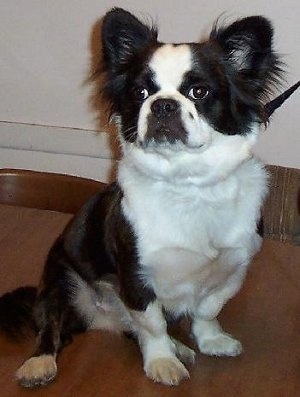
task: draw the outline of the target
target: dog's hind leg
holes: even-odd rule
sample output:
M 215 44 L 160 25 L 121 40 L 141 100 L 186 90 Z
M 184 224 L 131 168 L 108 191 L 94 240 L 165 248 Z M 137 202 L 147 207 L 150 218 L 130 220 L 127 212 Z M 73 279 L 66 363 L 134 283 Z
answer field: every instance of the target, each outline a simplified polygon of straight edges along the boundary
M 61 342 L 60 335 L 61 331 L 62 315 L 60 308 L 53 304 L 58 299 L 54 290 L 47 294 L 47 291 L 43 291 L 39 297 L 36 305 L 37 319 L 39 331 L 36 342 L 36 348 L 33 354 L 18 370 L 16 374 L 18 380 L 21 385 L 25 387 L 35 387 L 47 384 L 49 382 L 55 378 L 57 370 L 56 362 L 56 358 Z
M 35 349 L 31 357 L 25 361 L 23 365 L 19 368 L 16 374 L 18 380 L 21 385 L 25 387 L 37 387 L 47 384 L 55 378 L 57 371 L 56 359 L 59 351 L 68 343 L 75 332 L 85 331 L 86 327 L 85 323 L 75 311 L 69 301 L 69 291 L 68 287 L 69 279 L 69 267 L 65 257 L 60 252 L 55 245 L 49 255 L 42 280 L 42 285 L 35 303 L 34 312 L 34 317 L 38 332 Z
M 44 290 L 38 298 L 36 306 L 36 319 L 39 331 L 36 341 L 36 347 L 32 355 L 18 370 L 16 374 L 18 380 L 21 385 L 25 387 L 36 387 L 45 385 L 55 378 L 57 371 L 56 359 L 58 353 L 71 339 L 75 329 L 75 323 L 79 324 L 80 319 L 75 319 L 76 315 L 71 307 L 66 307 L 61 301 L 61 292 L 59 288 L 50 291 Z M 73 331 L 71 328 L 73 320 Z
M 175 346 L 175 353 L 177 357 L 178 357 L 180 361 L 187 365 L 193 365 L 195 361 L 195 358 L 196 354 L 194 350 L 190 348 L 186 345 L 176 339 L 172 337 L 171 338 L 171 339 Z

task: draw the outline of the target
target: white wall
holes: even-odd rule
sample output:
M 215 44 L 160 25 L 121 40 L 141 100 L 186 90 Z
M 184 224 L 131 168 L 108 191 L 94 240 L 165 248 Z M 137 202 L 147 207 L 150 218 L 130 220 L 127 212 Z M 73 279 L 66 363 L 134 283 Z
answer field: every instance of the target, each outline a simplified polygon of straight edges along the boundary
M 121 6 L 147 18 L 152 17 L 160 27 L 160 40 L 165 41 L 194 41 L 208 33 L 212 24 L 219 15 L 225 12 L 229 19 L 252 14 L 263 14 L 273 21 L 275 29 L 275 46 L 287 65 L 287 86 L 299 79 L 300 61 L 299 49 L 300 33 L 299 21 L 300 13 L 300 0 L 250 0 L 209 0 L 163 0 L 140 1 L 136 0 L 112 1 L 98 0 L 1 0 L 0 5 L 0 88 L 1 92 L 0 111 L 0 167 L 20 167 L 72 173 L 104 180 L 108 178 L 111 155 L 107 150 L 107 136 L 102 134 L 96 136 L 94 130 L 106 131 L 106 125 L 99 125 L 95 112 L 90 105 L 91 88 L 84 84 L 89 72 L 91 59 L 91 48 L 95 49 L 97 20 L 113 5 Z M 300 90 L 275 115 L 267 133 L 263 133 L 257 148 L 258 154 L 268 163 L 300 167 L 300 133 L 297 126 L 299 122 Z M 40 126 L 28 128 L 32 124 Z

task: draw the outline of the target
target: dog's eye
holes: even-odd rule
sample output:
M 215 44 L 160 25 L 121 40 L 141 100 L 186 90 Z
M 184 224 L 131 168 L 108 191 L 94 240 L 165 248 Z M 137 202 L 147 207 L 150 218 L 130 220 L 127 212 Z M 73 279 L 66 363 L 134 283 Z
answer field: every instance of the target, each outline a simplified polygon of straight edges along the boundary
M 207 88 L 203 86 L 195 86 L 191 88 L 188 93 L 188 96 L 194 100 L 202 100 L 207 96 L 209 92 Z
M 138 87 L 133 92 L 134 97 L 138 100 L 142 100 L 142 101 L 148 98 L 149 97 L 149 93 L 147 89 L 146 88 Z

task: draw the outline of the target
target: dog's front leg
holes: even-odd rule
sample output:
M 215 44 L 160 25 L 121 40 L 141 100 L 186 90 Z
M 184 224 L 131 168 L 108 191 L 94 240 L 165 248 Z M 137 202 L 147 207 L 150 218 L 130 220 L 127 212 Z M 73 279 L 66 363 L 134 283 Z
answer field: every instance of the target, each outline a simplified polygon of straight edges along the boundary
M 118 276 L 120 292 L 120 296 L 130 314 L 132 331 L 134 332 L 138 340 L 142 353 L 145 373 L 152 380 L 168 385 L 177 385 L 183 379 L 189 377 L 189 373 L 180 360 L 186 363 L 193 363 L 195 354 L 193 350 L 169 337 L 167 330 L 167 323 L 162 308 L 150 283 L 146 282 L 143 273 L 139 259 L 134 230 L 124 215 L 124 212 L 130 214 L 130 210 L 126 206 L 124 202 L 122 211 L 116 212 L 119 216 L 111 222 L 114 226 L 113 230 L 115 245 L 117 247 L 115 260 L 118 265 Z
M 248 266 L 252 257 L 258 250 L 262 241 L 259 236 L 255 234 L 241 247 L 235 247 L 224 249 L 218 257 L 219 265 L 226 268 L 230 263 L 235 270 L 224 279 L 222 283 L 203 299 L 199 303 L 193 315 L 192 332 L 197 342 L 200 351 L 206 354 L 220 356 L 238 356 L 242 351 L 242 346 L 240 342 L 227 333 L 223 331 L 217 319 L 219 313 L 228 300 L 232 298 L 240 289 L 246 274 Z
M 205 354 L 220 356 L 236 356 L 242 353 L 242 344 L 228 333 L 224 332 L 217 319 L 219 313 L 226 302 L 238 292 L 246 273 L 247 266 L 244 264 L 239 267 L 220 287 L 201 301 L 196 310 L 193 316 L 192 328 L 192 332 L 197 342 L 200 351 Z
M 131 310 L 131 317 L 132 315 L 134 329 L 137 335 L 140 347 L 142 352 L 145 372 L 147 376 L 156 382 L 162 383 L 166 385 L 177 385 L 183 379 L 189 377 L 189 373 L 183 364 L 176 356 L 178 350 L 175 342 L 169 337 L 167 330 L 167 325 L 163 314 L 161 305 L 156 301 L 148 304 L 146 311 L 139 311 Z

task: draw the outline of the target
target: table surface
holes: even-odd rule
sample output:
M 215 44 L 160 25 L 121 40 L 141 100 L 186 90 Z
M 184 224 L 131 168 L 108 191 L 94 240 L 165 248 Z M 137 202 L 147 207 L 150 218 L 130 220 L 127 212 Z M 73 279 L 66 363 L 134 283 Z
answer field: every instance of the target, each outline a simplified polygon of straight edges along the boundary
M 266 240 L 260 253 L 256 256 L 240 293 L 227 304 L 220 315 L 220 321 L 226 330 L 243 342 L 244 353 L 238 358 L 216 358 L 198 354 L 195 365 L 190 370 L 191 378 L 177 387 L 168 387 L 152 383 L 143 373 L 140 353 L 136 345 L 125 337 L 99 331 L 90 331 L 75 338 L 73 343 L 64 350 L 58 360 L 58 376 L 55 382 L 45 388 L 34 390 L 24 390 L 15 383 L 14 374 L 19 365 L 28 357 L 33 347 L 34 341 L 30 340 L 15 344 L 0 336 L 0 396 L 5 397 L 38 396 L 75 397 L 79 396 L 132 397 L 176 396 L 193 397 L 293 397 L 300 396 L 300 248 L 275 241 Z M 55 239 L 72 216 L 61 213 L 0 205 L 0 294 L 22 285 L 37 285 L 48 250 Z M 193 342 L 188 338 L 187 322 L 182 322 L 173 331 L 179 338 L 193 346 Z

